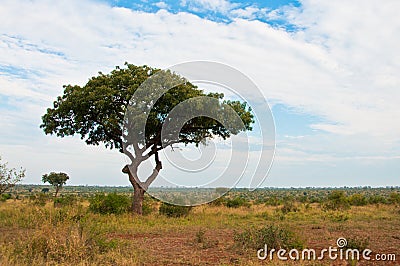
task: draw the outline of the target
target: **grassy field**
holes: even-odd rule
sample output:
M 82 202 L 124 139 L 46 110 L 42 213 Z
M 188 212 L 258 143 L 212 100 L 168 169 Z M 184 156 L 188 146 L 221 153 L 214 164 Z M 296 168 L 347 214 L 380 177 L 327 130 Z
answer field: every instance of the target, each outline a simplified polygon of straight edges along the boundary
M 283 200 L 274 205 L 248 200 L 240 206 L 229 207 L 225 204 L 210 204 L 194 207 L 188 215 L 180 217 L 168 217 L 158 212 L 159 202 L 152 200 L 149 214 L 139 217 L 129 213 L 115 214 L 99 214 L 89 210 L 89 199 L 79 197 L 74 203 L 63 206 L 55 206 L 51 197 L 45 197 L 40 204 L 32 199 L 9 199 L 0 203 L 0 265 L 288 265 L 400 265 L 400 207 L 397 203 L 380 204 L 366 204 L 335 209 L 326 209 L 324 202 L 302 202 L 298 200 Z M 335 247 L 337 238 L 343 237 L 355 248 L 372 250 L 372 259 L 377 254 L 396 254 L 396 260 L 392 262 L 331 260 L 327 257 L 323 260 L 280 261 L 275 255 L 273 260 L 258 260 L 257 249 L 246 247 L 246 241 L 254 236 L 241 234 L 247 230 L 269 227 L 283 228 L 292 234 L 297 244 L 304 248 L 312 248 L 319 251 L 330 246 Z M 242 236 L 241 241 L 236 240 Z

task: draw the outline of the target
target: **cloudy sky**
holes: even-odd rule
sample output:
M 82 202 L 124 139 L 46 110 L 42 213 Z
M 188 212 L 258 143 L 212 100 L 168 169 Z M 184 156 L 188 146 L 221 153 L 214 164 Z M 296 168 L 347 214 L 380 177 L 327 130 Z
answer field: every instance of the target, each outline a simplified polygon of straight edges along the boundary
M 3 0 L 0 9 L 0 155 L 13 167 L 23 166 L 28 171 L 24 183 L 40 183 L 41 175 L 50 171 L 65 171 L 71 176 L 70 184 L 129 185 L 127 178 L 120 171 L 126 160 L 122 154 L 99 147 L 89 147 L 77 137 L 60 139 L 53 136 L 47 136 L 40 130 L 41 117 L 57 96 L 62 94 L 64 84 L 83 84 L 99 71 L 108 72 L 127 61 L 133 64 L 163 68 L 186 61 L 207 60 L 228 64 L 250 77 L 268 99 L 276 123 L 276 156 L 269 175 L 262 186 L 296 187 L 301 186 L 383 186 L 400 185 L 400 52 L 400 22 L 398 18 L 399 0 L 318 1 L 314 0 L 291 1 L 285 0 L 265 1 L 189 0 L 160 2 L 151 0 L 133 1 L 102 0 L 96 1 Z

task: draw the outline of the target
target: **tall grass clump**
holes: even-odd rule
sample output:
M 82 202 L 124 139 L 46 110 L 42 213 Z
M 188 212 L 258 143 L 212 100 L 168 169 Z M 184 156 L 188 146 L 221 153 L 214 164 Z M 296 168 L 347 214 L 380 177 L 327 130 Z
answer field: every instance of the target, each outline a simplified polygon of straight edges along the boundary
M 357 236 L 355 237 L 347 237 L 347 244 L 346 249 L 356 249 L 360 251 L 362 251 L 368 248 L 369 246 L 369 238 L 357 237 Z
M 296 204 L 292 201 L 285 201 L 283 205 L 279 210 L 284 214 L 286 214 L 292 212 L 298 212 L 299 210 L 299 209 Z
M 269 249 L 281 249 L 279 248 L 288 249 L 294 249 L 292 248 L 302 249 L 304 245 L 302 241 L 291 231 L 285 228 L 273 225 L 270 225 L 259 228 L 253 228 L 247 229 L 241 233 L 235 233 L 234 238 L 235 244 L 236 246 L 245 250 L 253 249 L 257 249 L 264 248 L 265 245 L 267 245 Z
M 50 196 L 44 193 L 37 193 L 33 195 L 32 194 L 29 198 L 29 201 L 33 204 L 37 206 L 45 206 L 48 201 L 50 200 Z

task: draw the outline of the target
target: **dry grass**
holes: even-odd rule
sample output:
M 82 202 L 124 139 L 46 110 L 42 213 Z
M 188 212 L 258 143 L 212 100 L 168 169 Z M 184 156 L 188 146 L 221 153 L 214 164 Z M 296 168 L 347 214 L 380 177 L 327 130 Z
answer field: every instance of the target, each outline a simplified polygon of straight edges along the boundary
M 213 207 L 207 205 L 196 207 L 190 215 L 180 218 L 168 218 L 155 213 L 141 217 L 136 217 L 129 214 L 117 215 L 99 215 L 88 212 L 86 202 L 73 207 L 55 208 L 49 203 L 42 208 L 27 202 L 9 200 L 0 204 L 0 265 L 174 265 L 287 265 L 288 262 L 270 261 L 258 261 L 256 251 L 242 252 L 234 247 L 233 238 L 234 234 L 252 226 L 258 227 L 268 224 L 275 224 L 289 228 L 297 234 L 304 242 L 306 247 L 320 249 L 335 245 L 337 237 L 353 238 L 358 237 L 369 237 L 369 248 L 375 252 L 396 253 L 399 258 L 400 236 L 398 229 L 400 225 L 400 214 L 396 206 L 375 206 L 355 207 L 343 212 L 323 212 L 318 204 L 307 206 L 299 204 L 297 212 L 281 213 L 280 206 L 274 207 L 253 204 L 250 208 L 244 207 L 239 208 Z M 289 262 L 294 265 L 331 265 L 330 260 L 321 262 Z M 335 265 L 348 265 L 343 261 L 337 261 Z M 369 265 L 363 262 L 359 265 Z

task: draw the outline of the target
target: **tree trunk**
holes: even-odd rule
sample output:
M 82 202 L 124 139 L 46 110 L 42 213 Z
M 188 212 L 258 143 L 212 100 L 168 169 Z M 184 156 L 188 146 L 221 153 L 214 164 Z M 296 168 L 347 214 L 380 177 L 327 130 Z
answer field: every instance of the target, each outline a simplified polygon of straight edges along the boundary
M 55 197 L 56 198 L 58 194 L 60 187 L 58 186 L 56 186 Z
M 159 159 L 157 151 L 154 152 L 155 157 L 156 165 L 151 175 L 147 178 L 145 182 L 140 181 L 137 174 L 138 170 L 138 165 L 143 161 L 142 156 L 138 161 L 134 162 L 130 165 L 126 165 L 122 170 L 123 173 L 128 174 L 130 182 L 134 189 L 132 209 L 134 214 L 141 215 L 143 214 L 143 207 L 144 195 L 146 191 L 149 187 L 152 182 L 154 181 L 162 167 L 161 161 Z M 132 161 L 135 161 L 135 158 L 132 158 Z
M 133 175 L 135 175 L 138 173 L 131 173 L 131 171 L 128 166 L 127 164 L 122 170 L 122 172 L 128 174 L 129 176 L 130 183 L 131 183 L 134 189 L 133 199 L 132 206 L 132 210 L 134 214 L 141 215 L 143 214 L 143 203 L 145 190 L 137 181 Z
M 141 215 L 143 214 L 143 204 L 145 191 L 140 185 L 136 183 L 136 185 L 134 185 L 134 192 L 132 208 L 134 214 Z

